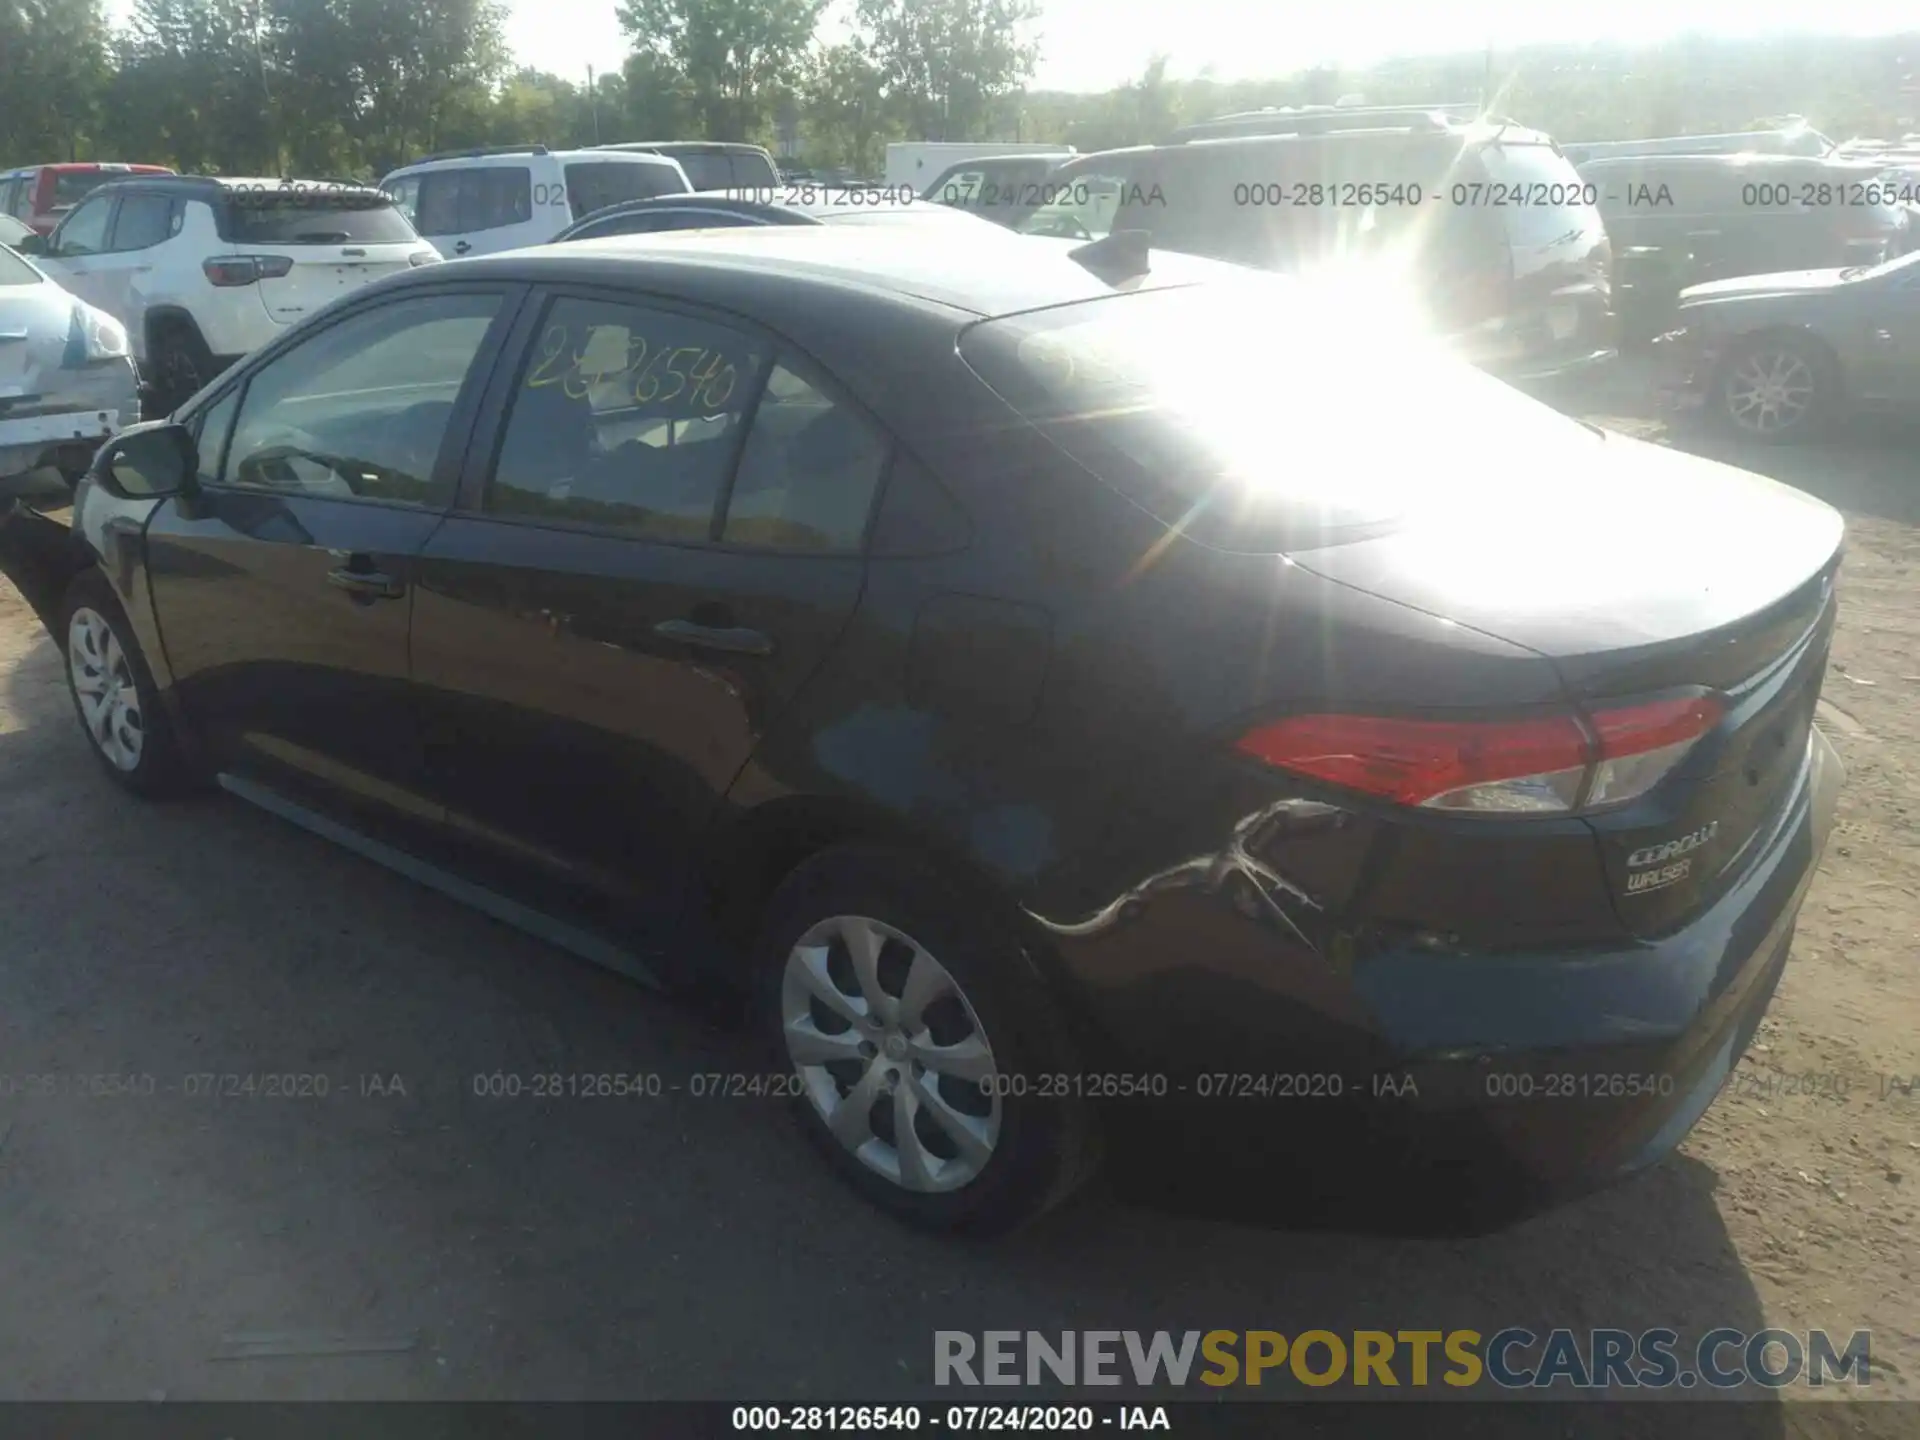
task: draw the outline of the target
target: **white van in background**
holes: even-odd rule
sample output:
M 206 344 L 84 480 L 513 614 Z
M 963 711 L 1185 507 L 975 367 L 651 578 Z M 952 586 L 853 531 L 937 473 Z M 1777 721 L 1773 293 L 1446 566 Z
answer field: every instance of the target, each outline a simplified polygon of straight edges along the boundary
M 934 180 L 956 163 L 970 159 L 1028 154 L 1074 154 L 1073 148 L 1053 143 L 970 142 L 895 142 L 886 147 L 884 182 L 887 189 L 910 187 L 915 196 L 923 195 Z
M 657 154 L 592 149 L 551 151 L 539 145 L 471 149 L 434 155 L 391 172 L 379 184 L 423 236 L 447 259 L 493 253 L 545 243 L 586 214 L 620 201 L 689 192 L 692 188 L 682 167 L 673 159 Z

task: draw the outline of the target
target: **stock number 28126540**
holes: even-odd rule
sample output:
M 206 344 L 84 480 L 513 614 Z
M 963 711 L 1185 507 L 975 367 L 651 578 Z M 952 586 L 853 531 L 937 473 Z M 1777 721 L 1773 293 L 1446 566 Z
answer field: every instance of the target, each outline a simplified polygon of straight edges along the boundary
M 698 346 L 672 346 L 650 343 L 643 335 L 631 334 L 617 351 L 589 369 L 588 358 L 594 336 L 576 348 L 567 325 L 550 325 L 542 336 L 537 358 L 523 383 L 527 390 L 559 385 L 570 398 L 583 399 L 596 389 L 618 381 L 638 405 L 676 405 L 691 414 L 713 414 L 723 409 L 733 394 L 738 381 L 737 368 L 718 351 Z
M 989 1094 L 1001 1096 L 1047 1098 L 1128 1098 L 1165 1096 L 1170 1088 L 1165 1074 L 1124 1074 L 1057 1072 L 1032 1075 L 1017 1073 L 997 1073 L 985 1081 L 982 1088 Z

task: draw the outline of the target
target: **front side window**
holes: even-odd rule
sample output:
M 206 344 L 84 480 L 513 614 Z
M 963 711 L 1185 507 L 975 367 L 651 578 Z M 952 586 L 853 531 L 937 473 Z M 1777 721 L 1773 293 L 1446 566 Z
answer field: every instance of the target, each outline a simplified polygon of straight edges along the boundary
M 271 361 L 249 379 L 222 470 L 222 483 L 236 487 L 315 497 L 439 506 L 450 498 L 433 487 L 433 472 L 456 399 L 501 302 L 497 294 L 463 293 L 396 299 L 333 324 Z
M 396 209 L 418 228 L 420 223 L 418 211 L 418 204 L 421 185 L 421 176 L 406 176 L 387 183 L 381 187 L 393 200 Z
M 869 511 L 890 450 L 885 436 L 846 403 L 838 400 L 797 365 L 784 361 L 774 367 L 752 421 L 728 503 L 722 538 L 727 543 L 827 552 L 859 550 Z
M 113 202 L 112 196 L 97 196 L 85 201 L 67 217 L 56 232 L 54 252 L 61 256 L 79 256 L 97 254 L 106 249 L 106 233 Z
M 172 198 L 164 195 L 134 194 L 124 196 L 114 221 L 110 248 L 115 251 L 142 250 L 163 242 L 179 231 L 183 212 Z
M 601 527 L 644 537 L 681 540 L 708 539 L 748 406 L 759 389 L 767 355 L 759 341 L 729 327 L 678 313 L 565 297 L 552 305 L 512 401 L 502 446 L 485 502 L 491 513 Z

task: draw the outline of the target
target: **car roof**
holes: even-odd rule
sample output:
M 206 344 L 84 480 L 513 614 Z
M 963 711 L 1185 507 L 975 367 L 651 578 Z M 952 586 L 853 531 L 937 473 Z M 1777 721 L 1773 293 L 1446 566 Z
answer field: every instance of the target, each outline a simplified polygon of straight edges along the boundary
M 397 167 L 384 176 L 381 183 L 404 174 L 439 169 L 510 165 L 520 161 L 550 159 L 561 163 L 600 162 L 608 161 L 658 167 L 678 164 L 668 155 L 615 151 L 597 147 L 570 149 L 549 149 L 545 147 L 495 147 L 432 155 Z
M 1408 144 L 1491 146 L 1498 145 L 1551 147 L 1555 142 L 1546 133 L 1497 120 L 1432 129 L 1391 126 L 1285 134 L 1205 135 L 1161 145 L 1140 145 L 1073 156 L 1064 164 L 1077 165 L 1089 160 L 1111 161 L 1114 157 L 1153 154 L 1208 153 L 1231 153 L 1235 148 L 1249 152 L 1263 148 L 1289 148 L 1313 146 L 1339 146 L 1388 141 L 1404 146 Z
M 995 316 L 1113 295 L 1118 288 L 1155 290 L 1237 273 L 1233 267 L 1155 251 L 1150 274 L 1118 287 L 1100 279 L 1070 256 L 1077 245 L 985 229 L 931 229 L 906 244 L 891 226 L 770 225 L 618 236 L 524 249 L 459 261 L 462 275 L 611 284 L 660 283 L 664 291 L 725 308 L 815 312 L 839 293 L 937 306 L 959 317 Z
M 139 174 L 101 186 L 94 194 L 158 193 L 185 194 L 190 197 L 210 200 L 236 191 L 264 200 L 278 194 L 304 195 L 316 192 L 340 194 L 358 200 L 391 202 L 391 198 L 370 183 L 313 179 L 165 174 Z
M 697 154 L 742 154 L 771 155 L 764 147 L 742 142 L 700 141 L 663 141 L 659 142 L 624 142 L 592 147 L 597 150 L 608 150 L 629 153 L 656 153 L 667 156 L 678 153 Z
M 1730 152 L 1714 154 L 1645 154 L 1596 156 L 1578 163 L 1578 170 L 1667 169 L 1781 168 L 1804 167 L 1873 170 L 1883 166 L 1884 157 L 1850 157 L 1793 155 L 1768 152 Z

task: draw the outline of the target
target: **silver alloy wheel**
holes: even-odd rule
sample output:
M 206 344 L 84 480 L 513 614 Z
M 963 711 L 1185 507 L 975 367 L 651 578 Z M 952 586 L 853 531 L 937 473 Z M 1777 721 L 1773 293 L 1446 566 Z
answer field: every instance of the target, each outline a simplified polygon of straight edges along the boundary
M 820 920 L 800 937 L 786 958 L 780 1013 L 787 1052 L 814 1108 L 843 1147 L 870 1169 L 910 1192 L 951 1192 L 975 1180 L 993 1156 L 1003 1118 L 993 1053 L 983 1026 L 957 981 L 922 945 L 892 927 L 866 917 L 845 915 Z
M 67 648 L 71 675 L 88 734 L 101 753 L 119 770 L 130 774 L 138 767 L 144 744 L 144 729 L 137 687 L 127 657 L 109 622 L 94 609 L 78 607 L 70 619 Z
M 1803 421 L 1811 408 L 1817 383 L 1812 366 L 1801 356 L 1787 349 L 1758 349 L 1742 355 L 1729 372 L 1723 391 L 1729 416 L 1738 428 L 1760 435 L 1776 435 Z

